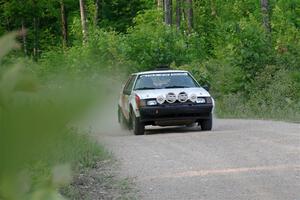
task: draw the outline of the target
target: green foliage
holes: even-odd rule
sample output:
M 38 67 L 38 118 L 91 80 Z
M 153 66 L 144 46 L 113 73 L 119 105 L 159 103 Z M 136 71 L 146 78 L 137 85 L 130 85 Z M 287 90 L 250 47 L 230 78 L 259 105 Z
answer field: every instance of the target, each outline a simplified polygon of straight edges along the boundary
M 228 58 L 230 63 L 234 66 L 239 67 L 242 71 L 242 90 L 243 88 L 248 94 L 252 89 L 250 84 L 260 72 L 264 70 L 264 68 L 267 64 L 271 64 L 273 51 L 270 47 L 270 41 L 268 37 L 265 33 L 259 22 L 258 22 L 252 17 L 248 20 L 244 19 L 240 21 L 238 25 L 238 29 L 234 36 L 232 46 L 233 44 L 233 54 Z
M 243 73 L 242 69 L 236 66 L 235 66 L 228 62 L 220 60 L 210 60 L 207 64 L 206 63 L 208 70 L 211 77 L 210 84 L 215 97 L 218 98 L 228 94 L 235 94 L 239 92 L 243 92 L 244 81 L 243 78 Z
M 191 63 L 191 64 L 179 66 L 180 67 L 175 67 L 175 69 L 178 68 L 176 69 L 186 70 L 192 73 L 194 77 L 202 86 L 205 85 L 210 85 L 211 81 L 211 77 L 209 71 L 208 71 L 206 63 Z
M 27 31 L 26 40 L 27 56 L 33 56 L 35 43 L 38 49 L 38 53 L 43 53 L 54 48 L 61 47 L 62 38 L 61 21 L 61 15 L 60 4 L 62 1 L 65 7 L 65 12 L 67 20 L 67 24 L 70 31 L 68 45 L 81 43 L 81 30 L 79 6 L 79 2 L 71 0 L 56 0 L 52 1 L 42 0 L 35 1 L 31 0 L 23 0 L 25 1 L 13 0 L 9 1 L 5 0 L 0 0 L 0 36 L 7 31 L 20 30 L 23 24 Z M 133 24 L 133 19 L 137 14 L 139 12 L 153 7 L 154 3 L 146 0 L 134 0 L 129 2 L 125 0 L 100 0 L 99 16 L 100 22 L 96 24 L 94 21 L 95 9 L 94 1 L 88 0 L 86 5 L 87 9 L 87 21 L 91 28 L 95 26 L 95 25 L 107 30 L 115 30 L 119 32 L 126 32 L 129 27 Z M 34 19 L 37 23 L 36 31 L 34 25 Z
M 151 10 L 137 16 L 134 21 L 136 25 L 128 30 L 128 34 L 121 34 L 114 31 L 106 31 L 103 29 L 91 29 L 88 42 L 84 47 L 80 44 L 75 45 L 65 50 L 57 49 L 44 53 L 40 61 L 38 72 L 44 74 L 52 73 L 56 74 L 61 73 L 75 74 L 90 73 L 108 73 L 119 74 L 121 72 L 152 69 L 161 64 L 169 64 L 173 63 L 176 66 L 184 65 L 195 60 L 202 60 L 206 57 L 202 38 L 197 34 L 186 35 L 172 27 L 166 27 L 161 20 L 161 14 L 156 10 Z
M 263 108 L 273 110 L 280 108 L 284 109 L 297 107 L 299 100 L 300 39 L 299 20 L 299 0 L 288 0 L 270 1 L 270 14 L 272 33 L 266 33 L 262 23 L 261 5 L 259 1 L 249 0 L 232 0 L 194 1 L 194 29 L 192 34 L 186 34 L 187 24 L 183 15 L 180 29 L 174 26 L 166 26 L 163 22 L 163 12 L 155 7 L 154 1 L 136 0 L 129 3 L 123 0 L 101 1 L 99 23 L 94 23 L 95 5 L 93 0 L 87 0 L 89 32 L 88 44 L 82 45 L 82 36 L 78 2 L 65 0 L 69 27 L 69 47 L 62 49 L 60 43 L 60 6 L 59 1 L 39 1 L 34 6 L 32 0 L 21 6 L 18 1 L 2 1 L 0 8 L 1 30 L 9 30 L 19 27 L 23 17 L 28 30 L 27 40 L 29 52 L 32 52 L 34 35 L 32 24 L 32 19 L 37 16 L 40 20 L 39 29 L 39 44 L 42 54 L 38 64 L 26 60 L 26 67 L 34 72 L 37 76 L 47 80 L 55 79 L 54 77 L 66 75 L 71 78 L 92 74 L 89 84 L 98 79 L 98 74 L 110 74 L 120 77 L 125 73 L 152 69 L 161 64 L 168 64 L 175 68 L 186 69 L 192 72 L 201 84 L 207 84 L 211 86 L 212 92 L 221 106 L 222 113 L 231 113 L 229 103 L 224 99 L 233 98 L 247 109 L 256 113 Z M 10 58 L 5 58 L 2 63 L 11 63 Z M 182 8 L 187 8 L 185 3 Z
M 130 29 L 125 39 L 125 47 L 124 51 L 125 57 L 137 63 L 139 67 L 135 70 L 141 70 L 152 69 L 161 64 L 165 64 L 169 65 L 174 62 L 177 67 L 196 59 L 203 59 L 205 55 L 203 48 L 202 38 L 196 33 L 188 36 L 173 27 L 169 27 L 164 25 L 161 20 L 161 13 L 156 10 L 151 10 L 139 15 L 135 19 L 135 26 Z
M 35 77 L 33 73 L 24 67 L 22 63 L 15 63 L 9 66 L 1 64 L 0 91 L 0 158 L 1 162 L 0 169 L 0 198 L 13 200 L 18 199 L 63 199 L 56 189 L 66 184 L 68 184 L 71 178 L 71 168 L 93 167 L 98 159 L 105 158 L 106 153 L 97 145 L 89 140 L 87 136 L 79 135 L 75 130 L 70 129 L 74 122 L 88 107 L 94 100 L 94 88 L 88 87 L 82 80 L 79 82 L 70 82 L 65 79 L 60 80 L 56 76 L 56 80 L 41 82 Z M 18 45 L 14 39 L 16 34 L 12 33 L 0 39 L 0 59 L 13 48 Z
M 299 19 L 299 7 L 296 1 L 283 1 L 271 2 L 272 13 L 271 17 L 272 29 L 271 35 L 267 34 L 263 29 L 261 20 L 260 7 L 258 2 L 250 1 L 216 1 L 216 5 L 217 15 L 212 17 L 210 4 L 206 2 L 197 2 L 196 7 L 196 16 L 198 20 L 195 26 L 197 30 L 205 35 L 205 43 L 209 49 L 207 53 L 211 54 L 208 60 L 203 63 L 208 71 L 210 84 L 218 105 L 217 111 L 220 116 L 228 116 L 278 118 L 295 119 L 299 120 L 299 81 L 297 72 L 299 69 L 299 38 L 300 34 L 296 19 Z
M 274 49 L 276 50 L 277 56 L 277 61 L 282 67 L 295 70 L 296 69 L 300 69 L 300 62 L 299 57 L 300 59 L 300 51 L 299 53 L 300 45 L 300 31 L 290 20 L 284 11 L 278 6 L 276 6 L 274 10 L 274 17 L 273 15 L 274 21 L 273 26 L 275 39 L 274 40 Z
M 254 115 L 263 110 L 267 114 L 269 109 L 278 115 L 282 112 L 288 113 L 298 109 L 299 95 L 299 81 L 297 71 L 299 69 L 300 47 L 299 31 L 294 20 L 297 16 L 297 5 L 294 9 L 294 2 L 289 2 L 289 15 L 285 15 L 284 11 L 287 7 L 280 2 L 271 4 L 273 9 L 272 20 L 272 34 L 268 35 L 262 26 L 259 3 L 244 0 L 243 3 L 229 0 L 225 2 L 216 1 L 217 15 L 211 15 L 211 5 L 207 2 L 196 2 L 195 7 L 195 32 L 188 35 L 183 31 L 163 24 L 161 10 L 148 10 L 137 15 L 134 19 L 134 25 L 128 29 L 126 34 L 95 28 L 90 28 L 89 42 L 85 46 L 81 46 L 80 35 L 80 22 L 78 18 L 73 32 L 79 43 L 64 51 L 57 49 L 44 53 L 37 71 L 44 74 L 53 73 L 83 74 L 88 73 L 109 73 L 120 74 L 120 72 L 149 70 L 161 64 L 169 64 L 174 68 L 186 69 L 192 72 L 200 83 L 210 85 L 213 93 L 219 103 L 219 113 L 237 113 L 234 107 L 228 106 L 228 99 L 234 99 L 241 110 Z
M 102 16 L 101 16 L 103 20 L 100 23 L 100 27 L 107 28 L 111 28 L 116 30 L 117 31 L 122 32 L 126 32 L 126 31 L 133 23 L 133 19 L 137 14 L 140 11 L 151 8 L 153 6 L 153 2 L 142 0 L 133 0 L 129 1 L 125 0 L 105 0 L 103 1 L 102 2 Z

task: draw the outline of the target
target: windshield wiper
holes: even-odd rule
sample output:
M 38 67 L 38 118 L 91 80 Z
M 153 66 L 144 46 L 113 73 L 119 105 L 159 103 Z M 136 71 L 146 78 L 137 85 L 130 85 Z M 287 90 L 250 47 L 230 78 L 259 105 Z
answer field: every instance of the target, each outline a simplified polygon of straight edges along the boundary
M 158 88 L 150 87 L 140 87 L 142 88 L 137 88 L 134 90 L 147 90 L 156 89 Z
M 186 86 L 177 86 L 173 85 L 175 86 L 170 86 L 164 87 L 168 89 L 171 88 L 190 88 Z

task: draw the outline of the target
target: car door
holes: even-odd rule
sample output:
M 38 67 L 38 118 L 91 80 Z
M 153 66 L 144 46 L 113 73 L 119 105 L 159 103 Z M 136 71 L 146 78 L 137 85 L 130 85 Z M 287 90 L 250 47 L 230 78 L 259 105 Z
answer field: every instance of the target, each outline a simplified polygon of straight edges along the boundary
M 122 97 L 122 105 L 123 113 L 125 117 L 128 121 L 129 118 L 130 106 L 130 95 L 131 95 L 134 84 L 135 83 L 136 75 L 132 75 L 128 80 L 123 90 Z

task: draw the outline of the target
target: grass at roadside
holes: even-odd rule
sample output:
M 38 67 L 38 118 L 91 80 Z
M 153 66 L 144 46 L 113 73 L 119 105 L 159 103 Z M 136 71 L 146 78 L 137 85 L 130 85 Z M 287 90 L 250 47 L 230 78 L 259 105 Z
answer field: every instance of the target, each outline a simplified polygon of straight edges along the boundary
M 123 200 L 132 199 L 136 199 L 132 181 L 128 179 L 121 179 L 116 176 L 115 169 L 118 167 L 112 155 L 104 149 L 104 147 L 99 144 L 87 135 L 80 135 L 76 134 L 67 139 L 71 144 L 70 148 L 74 150 L 74 146 L 76 147 L 76 151 L 69 151 L 69 148 L 63 147 L 64 152 L 71 152 L 65 155 L 68 159 L 72 158 L 73 178 L 71 182 L 66 186 L 60 188 L 60 193 L 69 199 L 77 200 L 88 199 L 118 199 Z
M 115 165 L 116 165 L 115 161 L 109 160 L 98 161 L 95 168 L 87 168 L 82 170 L 75 175 L 73 180 L 71 184 L 61 189 L 61 193 L 69 199 L 78 200 L 87 199 L 85 200 L 102 199 L 135 200 L 137 196 L 133 181 L 129 179 L 122 179 L 117 176 L 114 171 Z
M 86 171 L 97 168 L 97 163 L 107 160 L 111 159 L 111 155 L 101 146 L 90 138 L 87 134 L 79 134 L 74 131 L 69 131 L 68 133 L 61 135 L 61 137 L 56 140 L 55 148 L 48 152 L 43 158 L 33 162 L 28 163 L 27 167 L 24 167 L 26 174 L 31 182 L 31 187 L 29 191 L 22 197 L 29 196 L 29 199 L 34 199 L 34 195 L 30 194 L 32 190 L 32 192 L 38 191 L 42 193 L 45 190 L 50 190 L 54 185 L 55 190 L 63 188 L 68 187 L 78 175 L 84 171 Z M 73 193 L 76 193 L 75 189 Z M 64 192 L 62 196 L 65 196 Z
M 54 151 L 44 159 L 38 161 L 29 165 L 27 170 L 27 174 L 30 174 L 32 182 L 32 190 L 42 192 L 51 188 L 51 186 L 47 186 L 47 184 L 59 181 L 59 184 L 56 183 L 56 188 L 62 196 L 68 199 L 78 200 L 87 199 L 118 199 L 123 200 L 132 199 L 136 199 L 136 193 L 133 188 L 133 184 L 131 180 L 127 179 L 121 179 L 116 176 L 115 169 L 118 167 L 112 155 L 99 144 L 86 134 L 79 134 L 73 131 L 70 131 L 59 140 Z M 54 174 L 53 166 L 59 169 L 58 174 Z M 52 163 L 51 160 L 55 160 L 58 164 Z M 29 199 L 35 199 L 33 194 Z M 50 198 L 51 200 L 58 198 Z M 54 180 L 58 178 L 60 180 Z M 47 195 L 41 195 L 46 197 Z M 68 168 L 63 167 L 68 166 Z
M 250 119 L 248 118 L 254 119 L 273 120 L 277 120 L 289 122 L 293 122 L 300 123 L 300 105 L 289 105 L 287 104 L 282 106 L 272 105 L 264 106 L 266 105 L 259 105 L 259 103 L 243 103 L 243 101 L 238 98 L 228 98 L 226 101 L 222 100 L 220 101 L 216 100 L 216 113 L 217 117 L 222 118 L 231 118 Z

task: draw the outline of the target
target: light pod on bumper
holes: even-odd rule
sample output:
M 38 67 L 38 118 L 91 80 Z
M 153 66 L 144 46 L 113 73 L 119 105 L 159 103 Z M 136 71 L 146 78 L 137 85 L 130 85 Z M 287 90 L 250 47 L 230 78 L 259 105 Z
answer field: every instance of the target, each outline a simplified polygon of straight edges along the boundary
M 183 92 L 182 92 L 178 94 L 178 101 L 182 103 L 186 102 L 188 100 L 188 96 L 187 93 Z
M 191 102 L 196 102 L 197 100 L 197 95 L 195 94 L 191 94 L 189 98 Z
M 165 102 L 165 97 L 162 95 L 158 96 L 156 99 L 157 103 L 162 104 Z
M 166 101 L 169 103 L 174 103 L 176 100 L 177 99 L 175 93 L 171 92 L 169 92 L 166 96 Z

